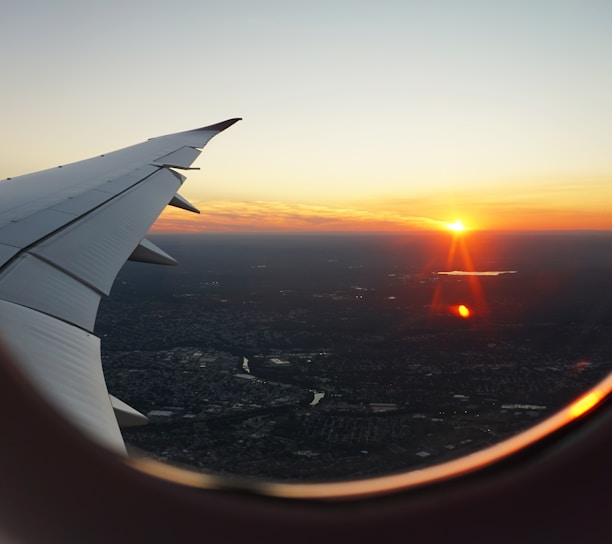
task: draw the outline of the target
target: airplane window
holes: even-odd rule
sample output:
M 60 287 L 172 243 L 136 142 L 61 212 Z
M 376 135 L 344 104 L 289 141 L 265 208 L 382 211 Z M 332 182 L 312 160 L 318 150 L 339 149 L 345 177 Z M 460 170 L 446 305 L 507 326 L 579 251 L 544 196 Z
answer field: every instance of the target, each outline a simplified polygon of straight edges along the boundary
M 122 430 L 131 452 L 146 452 L 158 460 L 211 473 L 285 482 L 339 481 L 375 477 L 433 465 L 465 456 L 516 435 L 559 411 L 611 372 L 612 235 L 604 232 L 481 232 L 465 230 L 454 223 L 442 231 L 406 234 L 301 235 L 163 235 L 153 239 L 179 260 L 180 267 L 152 267 L 130 262 L 120 273 L 112 294 L 100 307 L 96 332 L 102 337 L 103 363 L 109 391 L 148 416 L 149 425 Z
M 149 458 L 199 473 L 263 482 L 343 482 L 419 473 L 510 444 L 510 450 L 589 411 L 608 394 L 612 369 L 612 141 L 611 2 L 381 2 L 287 2 L 193 3 L 172 40 L 167 40 L 168 22 L 176 19 L 175 3 L 162 3 L 146 15 L 146 32 L 131 40 L 134 28 L 143 28 L 142 10 L 91 9 L 32 13 L 18 6 L 2 12 L 7 46 L 5 110 L 0 205 L 0 326 L 25 371 L 84 429 L 99 425 L 98 435 L 122 448 L 97 362 L 97 340 L 90 336 L 100 293 L 106 293 L 126 256 L 162 262 L 171 260 L 141 238 L 167 202 L 184 209 L 163 212 L 147 237 L 178 260 L 178 268 L 127 263 L 99 307 L 94 332 L 100 337 L 107 391 L 148 417 L 149 424 L 121 429 L 132 459 Z M 53 170 L 22 177 L 15 175 L 52 166 Z M 179 97 L 174 73 L 186 80 Z M 47 78 L 50 68 L 63 77 Z

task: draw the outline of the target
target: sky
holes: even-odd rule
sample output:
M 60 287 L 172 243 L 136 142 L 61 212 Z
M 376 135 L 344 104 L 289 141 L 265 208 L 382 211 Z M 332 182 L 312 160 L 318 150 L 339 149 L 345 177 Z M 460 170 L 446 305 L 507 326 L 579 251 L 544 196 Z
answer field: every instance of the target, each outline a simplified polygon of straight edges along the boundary
M 171 210 L 160 217 L 155 230 L 218 231 L 279 231 L 406 230 L 441 227 L 458 219 L 471 229 L 612 229 L 612 2 L 605 0 L 481 0 L 273 1 L 83 1 L 0 0 L 0 64 L 2 68 L 0 111 L 0 179 L 72 162 L 168 133 L 195 128 L 237 116 L 244 120 L 217 136 L 206 147 L 180 192 L 203 210 L 200 216 Z

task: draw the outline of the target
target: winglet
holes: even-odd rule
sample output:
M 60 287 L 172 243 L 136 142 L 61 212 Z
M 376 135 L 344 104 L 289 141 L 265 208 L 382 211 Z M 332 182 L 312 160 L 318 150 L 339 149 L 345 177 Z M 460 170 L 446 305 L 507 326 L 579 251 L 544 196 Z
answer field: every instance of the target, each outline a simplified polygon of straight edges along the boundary
M 214 131 L 218 132 L 223 131 L 242 119 L 243 118 L 233 118 L 215 124 L 199 128 L 198 131 Z

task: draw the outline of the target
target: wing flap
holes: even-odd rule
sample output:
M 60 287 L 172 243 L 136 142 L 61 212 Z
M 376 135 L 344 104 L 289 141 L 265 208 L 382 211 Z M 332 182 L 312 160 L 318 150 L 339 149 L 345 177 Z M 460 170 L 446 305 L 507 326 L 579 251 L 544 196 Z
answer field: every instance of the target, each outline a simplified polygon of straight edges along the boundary
M 71 421 L 108 448 L 124 454 L 125 448 L 108 394 L 101 366 L 99 340 L 96 336 L 44 314 L 9 302 L 0 301 L 0 317 L 3 339 L 23 369 L 45 398 L 58 408 Z
M 26 253 L 14 261 L 0 277 L 0 299 L 10 301 L 39 311 L 53 316 L 87 330 L 93 331 L 97 311 L 100 299 L 100 294 L 57 268 L 31 255 Z
M 150 226 L 178 189 L 180 181 L 167 169 L 160 170 L 130 190 L 99 208 L 72 225 L 30 250 L 34 254 L 105 294 L 109 294 L 112 284 L 117 273 L 146 233 Z

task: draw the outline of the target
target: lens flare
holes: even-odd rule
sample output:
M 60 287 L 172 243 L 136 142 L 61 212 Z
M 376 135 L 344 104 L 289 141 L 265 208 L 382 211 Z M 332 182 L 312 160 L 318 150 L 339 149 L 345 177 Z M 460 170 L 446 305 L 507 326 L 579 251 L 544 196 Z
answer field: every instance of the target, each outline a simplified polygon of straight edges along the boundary
M 457 310 L 458 315 L 463 318 L 467 318 L 470 317 L 471 313 L 470 309 L 466 306 L 462 304 L 462 305 L 457 306 L 456 310 Z

